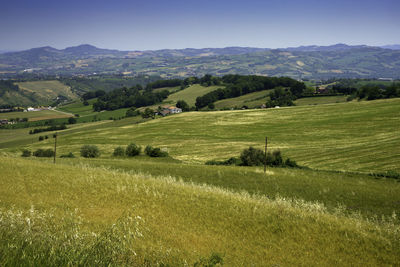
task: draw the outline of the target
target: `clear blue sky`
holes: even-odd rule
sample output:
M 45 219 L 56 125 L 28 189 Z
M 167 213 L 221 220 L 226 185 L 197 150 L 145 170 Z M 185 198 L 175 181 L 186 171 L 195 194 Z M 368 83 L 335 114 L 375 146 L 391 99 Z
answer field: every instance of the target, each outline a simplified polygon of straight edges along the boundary
M 90 44 L 103 48 L 126 50 L 148 50 L 168 48 L 193 48 L 239 46 L 264 47 L 273 48 L 315 44 L 320 45 L 328 45 L 337 43 L 377 45 L 400 43 L 400 0 L 337 0 L 333 1 L 317 0 L 251 0 L 244 1 L 226 0 L 140 0 L 103 0 L 99 1 L 75 0 L 66 1 L 52 0 L 0 0 L 0 49 L 9 49 L 18 50 L 49 45 L 58 48 L 62 48 L 82 44 Z

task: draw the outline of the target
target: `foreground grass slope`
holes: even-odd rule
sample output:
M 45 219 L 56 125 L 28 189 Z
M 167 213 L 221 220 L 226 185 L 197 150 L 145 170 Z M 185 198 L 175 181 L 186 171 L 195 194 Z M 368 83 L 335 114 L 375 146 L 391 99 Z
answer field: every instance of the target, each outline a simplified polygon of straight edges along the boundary
M 70 159 L 57 159 L 58 163 L 67 164 L 78 166 L 85 164 L 89 166 L 105 167 L 109 169 L 138 174 L 150 175 L 154 177 L 165 176 L 172 176 L 186 182 L 193 182 L 197 184 L 207 184 L 238 192 L 246 191 L 251 194 L 262 195 L 274 200 L 276 197 L 299 198 L 307 201 L 323 203 L 331 212 L 339 207 L 347 214 L 358 212 L 364 216 L 371 218 L 376 217 L 390 217 L 394 214 L 400 214 L 400 183 L 394 179 L 379 179 L 365 174 L 343 173 L 302 169 L 278 168 L 268 168 L 265 175 L 261 167 L 212 166 L 193 164 L 183 164 L 170 158 L 150 158 L 146 156 L 140 156 L 135 158 L 123 159 L 119 158 L 115 159 L 84 159 L 80 158 Z M 52 158 L 46 161 L 52 162 Z
M 2 174 L 0 178 L 0 264 L 4 266 L 11 265 L 67 265 L 150 264 L 190 265 L 215 253 L 221 256 L 227 266 L 241 266 L 250 264 L 255 266 L 276 265 L 396 265 L 400 260 L 400 249 L 398 225 L 389 223 L 376 223 L 357 217 L 348 217 L 339 212 L 329 213 L 322 205 L 282 199 L 272 200 L 243 193 L 239 194 L 208 186 L 199 186 L 176 181 L 172 178 L 153 178 L 147 175 L 116 172 L 103 168 L 92 168 L 84 165 L 78 166 L 55 165 L 31 160 L 1 158 L 0 163 Z
M 243 149 L 252 146 L 263 148 L 266 135 L 269 139 L 269 150 L 281 149 L 283 154 L 295 160 L 302 165 L 316 169 L 370 172 L 400 171 L 400 134 L 400 99 L 339 103 L 326 105 L 293 107 L 276 109 L 209 112 L 190 112 L 154 120 L 139 124 L 132 123 L 130 119 L 102 125 L 97 128 L 77 130 L 70 133 L 60 133 L 59 148 L 62 153 L 72 152 L 77 153 L 83 144 L 97 144 L 103 152 L 103 157 L 110 157 L 115 147 L 133 142 L 143 146 L 150 145 L 168 149 L 171 156 L 185 162 L 203 163 L 207 160 L 216 159 L 220 160 L 239 155 Z M 52 140 L 36 143 L 25 147 L 33 149 L 41 148 L 45 146 L 52 147 Z M 22 146 L 8 149 L 17 152 Z

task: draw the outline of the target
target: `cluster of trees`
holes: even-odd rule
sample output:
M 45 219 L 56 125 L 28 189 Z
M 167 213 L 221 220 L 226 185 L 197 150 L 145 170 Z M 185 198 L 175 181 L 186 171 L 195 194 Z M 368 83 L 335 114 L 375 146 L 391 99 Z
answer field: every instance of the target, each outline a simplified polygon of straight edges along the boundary
M 249 149 L 244 149 L 241 153 L 239 158 L 233 157 L 227 160 L 223 161 L 216 161 L 214 160 L 206 162 L 206 165 L 225 165 L 248 166 L 261 166 L 266 163 L 267 166 L 278 167 L 294 167 L 298 168 L 299 167 L 295 161 L 287 157 L 285 161 L 279 149 L 272 152 L 268 152 L 266 156 L 262 150 L 252 147 L 247 148 Z
M 83 145 L 80 150 L 80 154 L 82 157 L 89 158 L 96 158 L 100 156 L 100 151 L 98 147 L 94 145 Z
M 379 85 L 366 85 L 362 87 L 357 91 L 356 95 L 359 99 L 363 99 L 365 98 L 368 100 L 391 98 L 400 97 L 400 83 L 395 84 L 394 82 L 393 84 L 389 86 Z
M 217 85 L 221 84 L 222 80 L 220 77 L 213 76 L 209 74 L 207 74 L 200 78 L 194 76 L 183 79 L 185 80 L 178 79 L 160 80 L 153 82 L 150 83 L 146 85 L 146 90 L 150 91 L 153 89 L 167 87 L 173 87 L 180 86 L 182 89 L 193 84 L 200 84 L 204 86 L 208 86 Z
M 289 89 L 281 88 L 283 87 L 279 87 L 275 89 L 269 94 L 270 98 L 266 103 L 266 108 L 271 108 L 277 106 L 293 106 L 294 104 L 293 102 L 296 98 Z
M 221 88 L 196 98 L 196 104 L 195 104 L 197 108 L 202 108 L 207 106 L 212 107 L 212 103 L 219 100 L 229 98 L 236 97 L 253 92 L 271 89 L 278 87 L 283 87 L 288 88 L 288 90 L 292 96 L 292 98 L 300 97 L 303 92 L 306 88 L 304 84 L 293 79 L 286 77 L 268 77 L 249 75 L 251 76 L 233 75 L 226 75 L 221 78 L 222 82 L 227 85 L 225 89 Z
M 54 157 L 54 151 L 51 149 L 38 149 L 32 153 L 30 150 L 26 149 L 22 151 L 22 157 L 30 157 L 33 153 L 33 156 L 38 157 Z
M 153 148 L 152 146 L 148 145 L 147 145 L 144 151 L 145 151 L 145 154 L 151 157 L 166 157 L 168 156 L 168 152 L 161 150 L 161 148 Z
M 125 149 L 122 147 L 117 147 L 114 149 L 113 156 L 118 157 L 124 157 L 122 156 L 132 157 L 137 156 L 141 154 L 141 147 L 133 143 L 130 143 Z M 153 148 L 153 147 L 149 145 L 148 144 L 144 150 L 145 154 L 151 157 L 167 157 L 169 152 L 163 151 L 159 148 Z
M 6 92 L 15 91 L 20 91 L 20 89 L 18 85 L 14 84 L 14 81 L 10 80 L 0 80 L 0 97 L 2 97 Z
M 87 92 L 82 95 L 82 99 L 85 101 L 91 99 L 105 95 L 107 93 L 103 90 L 95 90 L 97 91 L 93 91 Z
M 150 91 L 157 88 L 172 87 L 181 86 L 183 83 L 184 82 L 180 79 L 170 79 L 166 80 L 158 80 L 147 84 L 146 86 L 146 90 Z
M 55 125 L 44 128 L 36 128 L 32 130 L 29 131 L 29 134 L 34 134 L 47 131 L 55 131 L 67 129 L 67 126 L 64 124 L 60 124 L 62 125 Z
M 136 108 L 153 105 L 159 103 L 164 99 L 168 97 L 169 93 L 166 89 L 160 92 L 142 91 L 140 84 L 131 88 L 124 88 L 116 89 L 102 96 L 98 97 L 98 100 L 93 104 L 93 108 L 95 111 L 108 110 L 114 110 L 122 108 L 136 107 Z

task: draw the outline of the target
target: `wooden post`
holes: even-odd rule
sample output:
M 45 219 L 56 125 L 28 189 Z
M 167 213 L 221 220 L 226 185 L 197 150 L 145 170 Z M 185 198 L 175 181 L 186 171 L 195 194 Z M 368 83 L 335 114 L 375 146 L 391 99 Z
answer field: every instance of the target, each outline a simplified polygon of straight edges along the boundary
M 266 173 L 267 159 L 267 143 L 268 141 L 266 136 L 265 141 L 265 152 L 264 157 L 265 155 L 264 162 L 264 174 Z
M 57 131 L 53 136 L 55 138 L 54 153 L 54 157 L 53 162 L 55 165 L 56 161 L 56 154 L 57 140 Z

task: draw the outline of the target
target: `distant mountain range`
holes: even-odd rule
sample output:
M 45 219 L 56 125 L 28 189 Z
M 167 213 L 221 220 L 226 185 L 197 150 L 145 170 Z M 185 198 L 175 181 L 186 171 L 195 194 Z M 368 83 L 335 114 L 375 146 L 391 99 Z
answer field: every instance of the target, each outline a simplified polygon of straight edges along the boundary
M 210 48 L 196 49 L 191 48 L 181 49 L 171 49 L 140 51 L 123 51 L 107 49 L 102 49 L 86 44 L 62 49 L 56 49 L 49 46 L 14 52 L 0 54 L 0 77 L 13 77 L 30 74 L 53 75 L 81 75 L 106 74 L 136 75 L 140 74 L 153 75 L 159 75 L 165 78 L 192 76 L 200 76 L 208 73 L 216 75 L 233 74 L 251 74 L 275 76 L 289 76 L 295 78 L 306 78 L 317 79 L 333 77 L 400 78 L 400 45 L 390 45 L 379 47 L 375 47 L 363 45 L 351 46 L 344 44 L 339 44 L 328 46 L 303 46 L 278 49 L 243 47 Z

